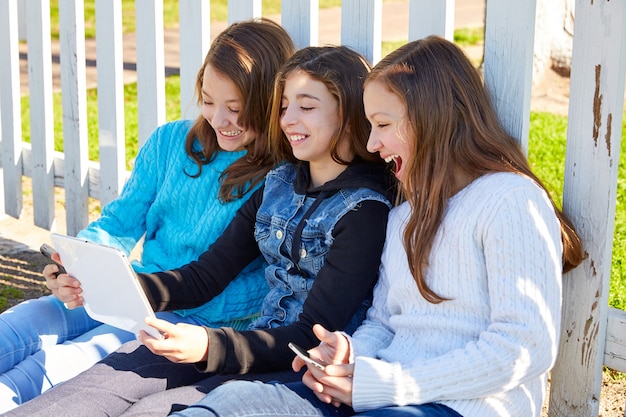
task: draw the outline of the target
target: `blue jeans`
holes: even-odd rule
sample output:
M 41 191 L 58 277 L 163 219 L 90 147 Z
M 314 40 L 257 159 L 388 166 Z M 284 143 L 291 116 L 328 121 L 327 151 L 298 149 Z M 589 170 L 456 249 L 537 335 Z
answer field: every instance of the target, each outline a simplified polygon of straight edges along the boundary
M 50 388 L 79 374 L 125 343 L 136 338 L 133 334 L 101 323 L 90 318 L 82 307 L 69 311 L 56 297 L 51 295 L 24 302 L 0 314 L 0 413 L 8 411 L 46 391 Z M 159 317 L 172 322 L 179 322 L 184 319 L 172 313 L 158 313 Z
M 290 416 L 307 417 L 335 416 L 340 417 L 353 415 L 372 417 L 463 417 L 457 412 L 442 404 L 432 403 L 421 405 L 397 406 L 376 409 L 356 414 L 353 409 L 345 405 L 338 407 L 320 402 L 310 389 L 300 382 L 287 384 L 240 381 L 223 384 L 208 394 L 199 402 L 179 412 L 169 415 L 181 417 L 251 417 L 255 416 L 272 417 Z

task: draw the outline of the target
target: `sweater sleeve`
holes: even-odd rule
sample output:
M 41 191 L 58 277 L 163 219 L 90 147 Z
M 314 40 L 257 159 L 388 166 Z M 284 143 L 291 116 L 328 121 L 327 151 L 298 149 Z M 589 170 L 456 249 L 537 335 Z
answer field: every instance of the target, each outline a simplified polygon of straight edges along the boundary
M 242 374 L 250 372 L 262 372 L 289 369 L 294 355 L 288 347 L 288 342 L 293 342 L 308 350 L 319 343 L 312 331 L 313 324 L 318 323 L 331 330 L 341 330 L 350 320 L 372 289 L 378 277 L 378 269 L 385 236 L 388 208 L 385 204 L 374 201 L 366 201 L 361 204 L 359 208 L 348 213 L 338 222 L 333 231 L 334 240 L 323 266 L 319 272 L 305 301 L 298 321 L 292 324 L 275 328 L 259 330 L 237 331 L 229 328 L 213 329 L 208 327 L 209 340 L 208 361 L 198 365 L 203 371 L 224 374 Z
M 160 180 L 160 173 L 167 171 L 160 165 L 163 161 L 158 155 L 163 152 L 168 153 L 168 147 L 173 142 L 178 144 L 180 138 L 184 139 L 188 129 L 188 124 L 180 122 L 167 124 L 156 129 L 141 148 L 137 156 L 132 172 L 119 197 L 104 206 L 101 214 L 98 219 L 89 224 L 87 228 L 78 233 L 78 237 L 120 249 L 128 255 L 133 249 L 146 230 L 146 219 L 148 211 L 155 200 Z
M 210 300 L 223 291 L 226 287 L 248 264 L 261 255 L 254 236 L 254 229 L 257 210 L 262 200 L 263 188 L 259 188 L 237 212 L 234 218 L 224 232 L 198 260 L 173 270 L 148 274 L 138 274 L 139 280 L 150 303 L 155 310 L 161 311 L 196 307 Z
M 170 134 L 169 128 L 165 129 L 161 127 L 154 131 L 139 151 L 132 172 L 119 197 L 104 206 L 100 217 L 78 233 L 78 237 L 122 250 L 128 255 L 133 249 L 146 230 L 146 213 L 155 199 L 159 177 L 159 170 L 157 153 L 161 134 Z
M 477 256 L 475 261 L 484 263 L 486 277 L 467 275 L 472 266 L 458 265 L 458 274 L 465 279 L 486 279 L 486 300 L 489 304 L 489 323 L 476 339 L 471 339 L 461 346 L 448 345 L 448 349 L 433 356 L 411 352 L 410 341 L 392 341 L 396 359 L 382 360 L 375 357 L 356 357 L 353 390 L 353 408 L 358 411 L 394 405 L 415 404 L 443 401 L 450 405 L 455 401 L 505 396 L 512 390 L 530 381 L 536 384 L 539 377 L 547 372 L 555 361 L 560 323 L 561 283 L 561 248 L 559 223 L 545 193 L 533 186 L 513 191 L 500 197 L 479 236 L 483 260 Z M 446 252 L 430 256 L 443 256 L 451 262 L 456 261 Z M 454 277 L 437 277 L 454 283 Z M 393 285 L 394 276 L 389 276 L 389 285 Z M 404 355 L 412 360 L 400 359 Z

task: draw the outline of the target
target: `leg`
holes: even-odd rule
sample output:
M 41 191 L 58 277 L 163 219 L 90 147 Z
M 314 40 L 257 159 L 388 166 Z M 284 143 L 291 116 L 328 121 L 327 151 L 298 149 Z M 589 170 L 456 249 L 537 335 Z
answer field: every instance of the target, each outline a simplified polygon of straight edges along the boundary
M 10 370 L 0 375 L 0 412 L 5 412 L 36 397 L 50 388 L 75 376 L 84 371 L 118 348 L 124 343 L 136 339 L 133 334 L 108 325 L 101 325 L 73 339 L 60 344 L 45 345 L 42 349 L 27 357 Z M 158 313 L 159 317 L 172 322 L 178 322 L 186 320 L 175 314 L 166 312 Z M 76 325 L 75 330 L 80 329 Z
M 165 416 L 172 412 L 182 410 L 204 398 L 206 394 L 212 391 L 223 384 L 230 384 L 233 380 L 244 381 L 260 381 L 265 382 L 272 381 L 291 382 L 300 381 L 302 374 L 289 370 L 269 373 L 265 373 L 241 375 L 213 375 L 204 379 L 191 385 L 169 390 L 143 398 L 124 413 L 122 417 L 136 417 Z
M 104 416 L 119 415 L 134 403 L 147 396 L 167 389 L 194 383 L 207 376 L 195 370 L 193 365 L 176 364 L 160 356 L 153 354 L 137 341 L 131 341 L 84 372 L 8 413 L 7 416 L 38 416 L 45 417 L 54 415 L 91 416 Z
M 254 416 L 277 417 L 287 416 L 310 417 L 336 416 L 338 417 L 355 415 L 350 407 L 345 406 L 337 407 L 320 402 L 310 390 L 300 382 L 288 384 L 278 383 L 263 383 L 259 381 L 234 381 L 222 385 L 204 397 L 202 400 L 182 411 L 172 414 L 177 417 L 250 417 Z
M 51 346 L 77 337 L 101 324 L 88 316 L 83 308 L 68 310 L 55 296 L 51 295 L 23 302 L 0 314 L 0 373 L 4 373 L 29 356 L 46 346 Z
M 184 410 L 171 415 L 178 417 L 275 417 L 287 416 L 310 417 L 346 417 L 356 415 L 364 417 L 463 417 L 456 412 L 443 404 L 432 403 L 421 405 L 382 408 L 356 414 L 352 408 L 345 405 L 337 407 L 320 402 L 310 389 L 300 382 L 284 384 L 280 383 L 270 383 L 238 381 L 234 381 L 222 385 L 211 392 L 200 401 Z
M 358 416 L 367 417 L 462 417 L 461 415 L 452 409 L 442 404 L 434 403 L 429 403 L 427 404 L 390 407 L 372 410 L 357 414 Z
M 106 325 L 100 325 L 94 329 L 72 340 L 57 345 L 47 346 L 28 357 L 13 368 L 0 376 L 0 412 L 5 412 L 38 396 L 50 388 L 75 376 L 84 371 L 126 342 L 135 339 L 134 334 Z

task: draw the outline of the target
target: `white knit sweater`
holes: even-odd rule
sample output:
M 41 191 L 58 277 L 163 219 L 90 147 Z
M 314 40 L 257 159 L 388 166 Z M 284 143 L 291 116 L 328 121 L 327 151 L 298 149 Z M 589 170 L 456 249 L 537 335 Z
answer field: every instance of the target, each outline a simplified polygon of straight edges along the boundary
M 355 365 L 352 406 L 358 411 L 387 406 L 439 402 L 447 405 L 466 417 L 539 416 L 545 395 L 546 376 L 556 359 L 561 312 L 561 270 L 562 248 L 559 223 L 546 194 L 529 179 L 511 173 L 496 173 L 480 177 L 449 200 L 446 213 L 435 240 L 426 274 L 430 287 L 439 295 L 451 299 L 438 304 L 427 303 L 420 294 L 409 270 L 401 236 L 411 209 L 407 202 L 390 212 L 386 244 L 382 258 L 380 279 L 375 289 L 373 306 L 368 312 L 368 317 L 352 338 Z

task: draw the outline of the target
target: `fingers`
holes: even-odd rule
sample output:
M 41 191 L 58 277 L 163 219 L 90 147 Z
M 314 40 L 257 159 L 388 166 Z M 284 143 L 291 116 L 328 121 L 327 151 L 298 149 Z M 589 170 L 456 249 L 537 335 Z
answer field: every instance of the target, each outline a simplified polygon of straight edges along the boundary
M 81 289 L 81 293 L 82 291 L 80 281 L 67 274 L 60 274 L 56 279 L 57 286 L 60 288 L 63 287 L 78 289 Z
M 312 330 L 316 337 L 321 341 L 325 343 L 331 343 L 333 339 L 334 334 L 323 327 L 322 325 L 318 324 L 314 324 Z
M 321 401 L 338 406 L 343 403 L 344 404 L 351 405 L 352 397 L 352 383 L 353 381 L 351 376 L 331 376 L 325 373 L 318 375 L 314 375 L 315 371 L 311 371 L 312 376 L 316 380 L 310 384 L 316 389 L 312 388 L 316 395 Z M 332 366 L 335 367 L 343 367 L 341 366 Z
M 305 364 L 305 363 L 301 358 L 296 355 L 293 360 L 292 363 L 292 368 L 295 372 L 299 372 Z
M 46 286 L 61 302 L 65 303 L 67 308 L 72 309 L 83 305 L 84 301 L 82 295 L 82 289 L 79 281 L 66 274 L 61 274 L 56 277 L 55 278 L 54 273 L 58 268 L 56 265 L 52 264 L 45 267 L 44 270 L 44 276 L 46 279 Z
M 80 288 L 80 282 L 74 278 L 69 275 L 65 273 L 57 275 L 59 271 L 59 267 L 54 264 L 49 264 L 44 268 L 43 273 L 44 277 L 46 280 L 46 285 L 50 290 L 54 290 L 61 287 L 65 286 L 75 288 Z
M 164 339 L 158 339 L 151 337 L 144 332 L 140 332 L 138 336 L 139 340 L 153 353 L 162 356 L 175 363 L 192 363 L 207 360 L 209 342 L 207 332 L 203 327 L 181 323 L 175 325 L 163 320 L 147 318 L 145 322 L 163 333 Z
M 46 280 L 51 280 L 56 279 L 56 274 L 59 272 L 60 268 L 55 264 L 49 264 L 44 267 L 44 268 L 42 272 L 43 275 Z
M 176 333 L 177 326 L 165 320 L 159 319 L 155 317 L 145 317 L 145 323 L 150 326 L 156 329 L 162 333 L 172 335 Z
M 322 382 L 321 384 L 314 375 L 315 369 L 313 371 L 309 368 L 303 375 L 302 382 L 314 392 L 317 394 L 321 394 L 324 388 Z
M 340 377 L 352 377 L 354 370 L 354 364 L 343 364 L 341 365 L 327 365 L 325 369 L 325 374 L 329 376 Z

